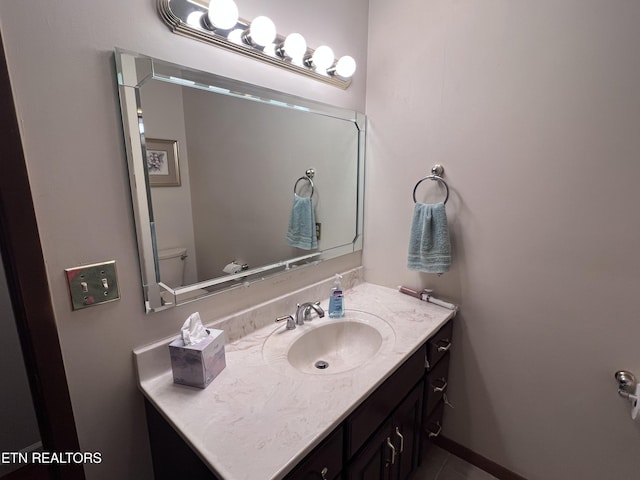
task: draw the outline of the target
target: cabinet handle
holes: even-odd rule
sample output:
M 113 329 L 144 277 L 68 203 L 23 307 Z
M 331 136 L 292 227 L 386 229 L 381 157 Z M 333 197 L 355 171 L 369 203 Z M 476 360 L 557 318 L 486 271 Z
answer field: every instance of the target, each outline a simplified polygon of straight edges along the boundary
M 396 453 L 396 449 L 392 443 L 389 437 L 387 437 L 387 445 L 390 447 L 391 451 L 391 462 L 390 462 L 392 465 L 395 464 Z
M 439 387 L 436 386 L 432 384 L 433 392 L 435 393 L 439 393 L 445 391 L 448 385 L 448 384 L 444 377 L 440 379 L 439 380 L 443 382 L 443 385 Z
M 326 476 L 328 473 L 328 468 L 326 467 L 324 467 L 321 472 L 321 474 L 322 480 L 328 480 L 327 476 Z
M 395 427 L 395 431 L 396 435 L 400 438 L 400 442 L 399 453 L 403 453 L 404 449 L 404 436 L 400 433 L 399 428 L 400 427 Z
M 451 345 L 452 345 L 450 341 L 445 339 L 438 342 L 439 344 L 437 351 L 440 352 L 446 352 L 450 349 Z
M 429 438 L 434 438 L 439 436 L 442 430 L 442 426 L 438 423 L 435 424 L 438 428 L 436 432 L 429 431 Z

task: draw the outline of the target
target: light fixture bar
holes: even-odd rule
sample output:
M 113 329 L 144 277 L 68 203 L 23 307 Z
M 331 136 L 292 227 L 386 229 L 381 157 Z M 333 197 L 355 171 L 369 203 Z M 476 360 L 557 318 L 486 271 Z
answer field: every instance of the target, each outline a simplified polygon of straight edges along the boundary
M 202 1 L 188 0 L 157 0 L 157 8 L 160 16 L 169 27 L 173 33 L 226 49 L 255 59 L 260 61 L 292 71 L 331 85 L 344 89 L 348 88 L 351 82 L 351 78 L 343 78 L 336 74 L 336 68 L 328 68 L 327 74 L 318 73 L 309 62 L 294 63 L 289 58 L 283 58 L 277 54 L 266 53 L 263 48 L 242 42 L 236 42 L 229 40 L 227 36 L 205 27 L 201 17 L 207 17 L 207 8 Z M 251 24 L 247 20 L 239 19 L 235 29 L 248 30 Z M 285 37 L 276 34 L 275 45 L 279 45 L 285 41 Z M 306 57 L 311 58 L 316 50 L 307 47 Z M 227 33 L 232 29 L 223 32 Z

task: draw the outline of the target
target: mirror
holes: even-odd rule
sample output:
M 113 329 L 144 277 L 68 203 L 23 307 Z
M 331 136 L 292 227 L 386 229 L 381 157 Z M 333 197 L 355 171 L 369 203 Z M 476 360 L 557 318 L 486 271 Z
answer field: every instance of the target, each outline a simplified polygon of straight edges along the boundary
M 118 49 L 115 55 L 140 261 L 147 312 L 153 312 L 232 288 L 239 288 L 273 275 L 353 252 L 362 248 L 362 225 L 365 117 L 360 113 L 323 104 Z M 315 219 L 304 223 L 305 231 L 317 236 L 317 246 L 287 241 L 293 212 L 294 197 L 310 197 Z

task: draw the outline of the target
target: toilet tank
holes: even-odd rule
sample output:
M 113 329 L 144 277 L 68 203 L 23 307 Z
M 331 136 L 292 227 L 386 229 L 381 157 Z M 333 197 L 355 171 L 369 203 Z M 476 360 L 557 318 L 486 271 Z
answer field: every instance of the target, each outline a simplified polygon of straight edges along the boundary
M 185 269 L 187 254 L 187 249 L 182 247 L 176 247 L 174 248 L 162 249 L 158 251 L 158 257 L 160 273 L 160 278 L 162 282 L 170 287 L 174 288 L 184 285 L 184 279 Z

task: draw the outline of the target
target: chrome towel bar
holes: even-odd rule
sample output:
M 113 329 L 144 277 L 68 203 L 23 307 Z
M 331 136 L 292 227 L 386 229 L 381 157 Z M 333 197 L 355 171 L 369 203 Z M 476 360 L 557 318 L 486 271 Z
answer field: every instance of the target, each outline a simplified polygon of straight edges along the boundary
M 293 190 L 295 194 L 296 192 L 297 187 L 299 183 L 299 182 L 304 180 L 308 181 L 311 187 L 311 192 L 308 198 L 312 198 L 314 193 L 314 185 L 313 180 L 312 180 L 315 174 L 315 170 L 312 168 L 310 168 L 306 170 L 305 175 L 301 177 L 295 182 Z
M 444 179 L 441 177 L 444 172 L 444 168 L 440 165 L 435 165 L 431 170 L 432 174 L 424 177 L 417 182 L 413 190 L 413 197 L 414 203 L 417 203 L 416 194 L 417 189 L 420 184 L 427 179 L 440 182 L 445 186 L 446 192 L 446 196 L 443 203 L 446 204 L 449 197 L 449 189 L 448 185 Z

